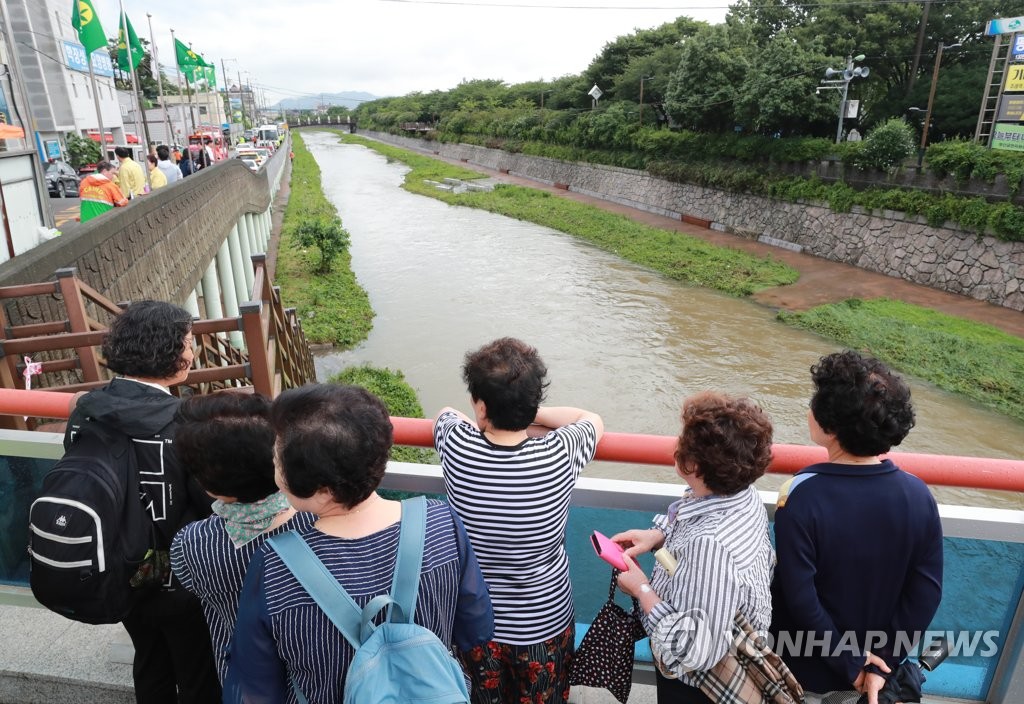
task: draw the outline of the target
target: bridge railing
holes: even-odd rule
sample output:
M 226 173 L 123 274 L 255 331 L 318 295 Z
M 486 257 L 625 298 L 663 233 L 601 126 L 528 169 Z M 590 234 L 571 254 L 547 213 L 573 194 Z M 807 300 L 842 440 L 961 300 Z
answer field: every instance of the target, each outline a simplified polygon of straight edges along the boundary
M 1024 548 L 1024 511 L 939 505 L 944 532 L 945 583 L 942 602 L 930 629 L 954 637 L 954 656 L 929 676 L 924 690 L 932 703 L 936 697 L 995 704 L 1018 704 L 1024 700 Z M 609 535 L 624 529 L 649 526 L 653 514 L 662 512 L 681 492 L 680 484 L 581 478 L 573 494 L 566 543 L 570 561 L 578 639 L 607 597 L 608 567 L 594 555 L 587 535 L 596 528 Z M 43 477 L 62 452 L 61 435 L 50 433 L 0 430 L 0 580 L 7 600 L 30 606 L 34 603 L 27 589 L 27 512 Z M 0 412 L 60 417 L 68 414 L 70 397 L 63 393 L 0 390 Z M 442 494 L 445 490 L 439 466 L 390 463 L 383 483 L 384 489 L 415 493 Z M 637 648 L 634 680 L 652 682 L 649 648 L 641 645 Z M 395 418 L 396 435 L 402 444 L 411 439 L 407 431 L 419 434 L 423 422 Z M 624 455 L 631 436 L 614 433 L 601 451 Z M 760 495 L 770 516 L 774 514 L 776 492 L 762 491 Z M 641 565 L 648 571 L 653 568 L 651 556 L 641 556 Z M 645 462 L 643 452 L 624 458 L 632 462 Z

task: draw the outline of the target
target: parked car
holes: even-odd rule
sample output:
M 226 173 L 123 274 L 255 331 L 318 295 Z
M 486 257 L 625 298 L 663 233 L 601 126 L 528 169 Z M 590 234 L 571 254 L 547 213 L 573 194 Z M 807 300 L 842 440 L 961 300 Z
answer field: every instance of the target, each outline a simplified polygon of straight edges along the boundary
M 79 176 L 73 167 L 61 160 L 51 160 L 46 167 L 45 174 L 49 195 L 63 198 L 69 195 L 77 197 L 79 193 Z

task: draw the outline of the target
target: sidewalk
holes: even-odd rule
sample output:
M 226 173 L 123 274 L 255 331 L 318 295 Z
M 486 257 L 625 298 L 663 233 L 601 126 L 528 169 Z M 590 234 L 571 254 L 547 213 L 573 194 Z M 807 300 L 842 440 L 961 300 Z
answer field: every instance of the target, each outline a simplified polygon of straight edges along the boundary
M 561 189 L 533 180 L 500 172 L 472 163 L 443 157 L 425 149 L 427 155 L 451 164 L 479 172 L 496 181 L 529 187 L 626 216 L 633 220 L 652 226 L 693 236 L 715 244 L 741 250 L 762 257 L 772 257 L 799 271 L 800 279 L 795 284 L 767 289 L 752 296 L 753 301 L 773 308 L 797 311 L 852 298 L 866 299 L 884 297 L 895 299 L 929 308 L 951 315 L 991 325 L 1015 336 L 1024 338 L 1024 313 L 852 266 L 776 247 L 723 232 L 719 232 L 594 197 Z

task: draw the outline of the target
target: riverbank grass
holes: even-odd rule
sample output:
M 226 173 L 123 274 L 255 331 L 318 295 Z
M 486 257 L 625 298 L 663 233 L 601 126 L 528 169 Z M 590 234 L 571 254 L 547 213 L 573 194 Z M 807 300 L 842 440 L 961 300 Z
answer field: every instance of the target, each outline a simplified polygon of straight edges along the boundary
M 867 351 L 900 371 L 930 382 L 943 389 L 968 397 L 1004 414 L 1024 421 L 1024 340 L 990 326 L 954 317 L 929 309 L 889 299 L 860 300 L 852 299 L 840 303 L 823 305 L 798 313 L 780 312 L 779 319 L 797 327 L 812 331 L 839 342 L 849 348 Z
M 365 145 L 390 159 L 401 161 L 413 169 L 406 176 L 404 187 L 409 191 L 441 200 L 450 204 L 477 208 L 548 227 L 587 241 L 618 256 L 656 271 L 672 279 L 740 296 L 749 295 L 763 289 L 796 282 L 798 274 L 794 269 L 771 259 L 759 258 L 737 250 L 716 246 L 694 237 L 641 224 L 621 215 L 607 212 L 592 206 L 564 199 L 536 189 L 510 185 L 499 185 L 491 192 L 454 193 L 438 189 L 424 181 L 441 181 L 445 178 L 481 179 L 481 174 L 426 156 L 357 136 L 336 132 L 344 143 Z
M 385 404 L 390 415 L 398 417 L 413 418 L 424 418 L 424 411 L 415 391 L 408 383 L 401 371 L 363 366 L 347 368 L 331 377 L 329 381 L 333 383 L 353 385 L 362 387 L 379 397 Z M 392 459 L 396 461 L 426 464 L 438 464 L 439 460 L 435 452 L 429 448 L 400 446 L 396 445 L 391 452 Z
M 351 348 L 366 338 L 371 328 L 374 315 L 367 293 L 359 284 L 351 267 L 351 258 L 347 249 L 340 252 L 333 261 L 332 270 L 327 274 L 315 273 L 321 255 L 315 247 L 300 247 L 297 240 L 298 230 L 302 222 L 319 218 L 326 220 L 337 217 L 337 211 L 321 190 L 320 169 L 297 132 L 292 133 L 294 157 L 290 185 L 291 190 L 283 221 L 275 277 L 276 283 L 280 285 L 283 299 L 296 308 L 307 338 L 313 343 L 331 343 L 342 349 Z

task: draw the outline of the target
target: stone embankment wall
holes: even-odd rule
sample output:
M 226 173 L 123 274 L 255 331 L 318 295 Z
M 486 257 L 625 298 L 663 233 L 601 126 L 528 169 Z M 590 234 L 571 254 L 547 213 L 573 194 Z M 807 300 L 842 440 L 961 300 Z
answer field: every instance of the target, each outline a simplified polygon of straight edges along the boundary
M 821 203 L 794 203 L 660 180 L 640 170 L 567 162 L 463 144 L 443 144 L 379 133 L 366 133 L 370 136 L 396 145 L 480 165 L 670 217 L 707 222 L 710 227 L 874 271 L 1014 309 L 1024 312 L 1024 241 L 1012 243 L 959 230 L 954 226 L 930 227 L 922 217 L 909 217 L 897 212 L 869 213 L 857 208 L 852 213 L 836 213 Z
M 150 298 L 183 304 L 194 289 L 232 227 L 244 213 L 263 213 L 271 203 L 268 168 L 254 174 L 240 160 L 229 160 L 136 200 L 87 223 L 69 223 L 63 228 L 64 234 L 0 265 L 0 286 L 51 281 L 57 268 L 75 267 L 79 277 L 106 297 L 116 302 Z M 28 323 L 62 317 L 60 303 L 41 296 L 19 300 L 18 311 L 9 311 L 19 322 Z

